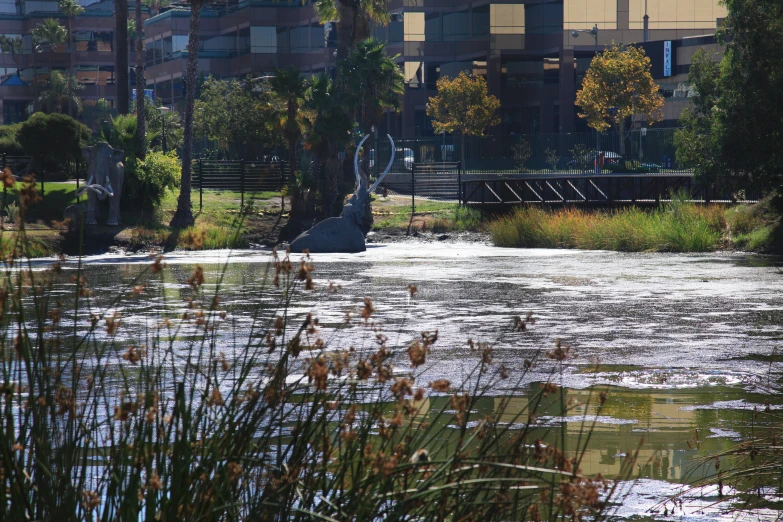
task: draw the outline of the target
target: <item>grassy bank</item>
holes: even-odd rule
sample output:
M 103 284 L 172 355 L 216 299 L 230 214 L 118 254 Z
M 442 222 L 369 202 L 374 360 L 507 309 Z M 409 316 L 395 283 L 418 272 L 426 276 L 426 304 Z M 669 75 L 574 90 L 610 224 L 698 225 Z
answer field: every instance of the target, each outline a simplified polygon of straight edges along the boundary
M 676 201 L 653 211 L 630 208 L 607 212 L 566 209 L 551 211 L 531 207 L 517 209 L 513 214 L 498 219 L 490 225 L 493 242 L 500 247 L 543 248 L 571 248 L 625 251 L 700 252 L 712 251 L 725 245 L 726 210 L 716 206 L 702 206 Z
M 484 225 L 481 212 L 472 208 L 461 206 L 456 203 L 425 200 L 417 201 L 414 214 L 410 197 L 394 196 L 385 198 L 373 197 L 374 230 L 404 229 L 421 230 L 430 230 L 434 232 L 473 231 L 484 230 Z

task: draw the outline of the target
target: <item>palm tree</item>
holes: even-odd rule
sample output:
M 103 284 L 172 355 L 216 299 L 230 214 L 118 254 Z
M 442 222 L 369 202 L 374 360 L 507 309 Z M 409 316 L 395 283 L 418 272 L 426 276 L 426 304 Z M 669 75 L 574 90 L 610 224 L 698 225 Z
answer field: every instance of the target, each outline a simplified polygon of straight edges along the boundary
M 304 146 L 313 156 L 315 165 L 313 170 L 320 179 L 320 190 L 322 198 L 324 215 L 329 216 L 334 214 L 338 193 L 337 186 L 340 169 L 338 154 L 339 146 L 350 143 L 353 120 L 347 116 L 343 107 L 338 98 L 334 83 L 328 75 L 320 74 L 309 79 L 303 109 L 306 114 Z M 323 176 L 320 175 L 323 167 Z
M 36 98 L 33 103 L 33 107 L 36 112 L 53 113 L 60 113 L 64 112 L 65 107 L 75 107 L 77 116 L 82 110 L 82 103 L 77 93 L 85 88 L 78 82 L 73 82 L 73 78 L 66 79 L 62 72 L 55 70 L 50 73 L 48 79 L 47 83 L 42 92 Z
M 366 134 L 372 131 L 372 127 L 380 123 L 385 109 L 399 110 L 401 103 L 401 96 L 404 92 L 404 75 L 395 61 L 397 57 L 388 56 L 383 42 L 370 38 L 359 43 L 349 54 L 348 58 L 337 64 L 340 73 L 338 82 L 345 97 L 344 102 L 345 106 L 351 109 L 361 131 Z
M 71 95 L 73 86 L 72 81 L 75 74 L 73 66 L 73 56 L 75 51 L 74 46 L 74 41 L 72 29 L 72 22 L 74 17 L 79 15 L 84 12 L 84 8 L 75 0 L 58 0 L 58 5 L 61 11 L 67 16 L 69 44 L 69 66 L 70 72 L 68 76 L 68 112 L 69 116 L 74 117 L 73 108 L 71 101 Z
M 117 109 L 120 114 L 127 114 L 129 110 L 129 89 L 128 66 L 128 0 L 115 0 L 115 33 L 116 41 L 115 68 L 117 91 Z
M 296 144 L 301 132 L 299 122 L 299 110 L 307 87 L 306 82 L 295 68 L 290 67 L 283 69 L 278 69 L 270 82 L 270 86 L 274 95 L 287 107 L 282 119 L 283 134 L 286 140 L 289 156 L 289 166 L 292 173 L 296 172 Z
M 190 0 L 190 29 L 187 48 L 188 56 L 186 72 L 186 99 L 184 115 L 184 130 L 182 156 L 182 175 L 177 208 L 170 224 L 173 227 L 182 228 L 192 225 L 195 221 L 192 211 L 191 197 L 193 122 L 198 62 L 199 40 L 199 30 L 201 9 L 208 4 L 210 0 Z
M 136 56 L 136 97 L 137 139 L 136 143 L 137 157 L 141 160 L 146 159 L 146 144 L 145 135 L 146 131 L 145 118 L 145 104 L 144 91 L 145 87 L 144 62 L 143 30 L 142 11 L 142 0 L 135 0 L 135 26 Z
M 401 96 L 404 91 L 404 75 L 395 61 L 397 56 L 391 58 L 387 55 L 384 43 L 371 38 L 358 43 L 346 59 L 338 63 L 339 74 L 338 81 L 343 97 L 343 106 L 350 111 L 363 134 L 368 134 L 382 121 L 384 109 L 399 110 L 401 103 Z M 362 230 L 366 233 L 370 230 L 373 220 L 370 198 L 367 198 Z M 369 178 L 369 155 L 365 154 L 361 166 Z
M 49 74 L 51 75 L 53 71 L 54 59 L 54 53 L 58 47 L 66 42 L 68 33 L 66 28 L 59 24 L 57 20 L 53 18 L 46 18 L 43 22 L 37 25 L 32 31 L 33 38 L 35 43 L 48 46 L 49 50 Z
M 355 47 L 357 43 L 364 40 L 370 36 L 370 22 L 383 25 L 388 24 L 391 18 L 388 10 L 389 0 L 316 0 L 314 7 L 322 24 L 337 19 L 337 61 L 347 58 L 351 49 Z

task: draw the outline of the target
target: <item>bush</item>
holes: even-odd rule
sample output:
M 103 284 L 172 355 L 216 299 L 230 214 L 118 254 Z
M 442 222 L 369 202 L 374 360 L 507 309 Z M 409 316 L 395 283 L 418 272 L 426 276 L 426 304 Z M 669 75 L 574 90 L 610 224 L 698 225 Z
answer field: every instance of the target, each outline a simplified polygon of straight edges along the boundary
M 6 154 L 12 156 L 24 156 L 24 150 L 17 139 L 17 134 L 20 126 L 18 123 L 14 125 L 10 125 L 0 126 L 0 154 Z
M 76 120 L 64 114 L 51 114 L 35 113 L 26 121 L 20 125 L 17 134 L 17 140 L 24 150 L 25 154 L 32 157 L 36 161 L 42 161 L 45 168 L 53 170 L 57 170 L 66 162 L 81 160 L 81 147 L 85 145 L 92 135 L 89 128 Z
M 131 158 L 126 162 L 126 172 L 122 195 L 123 200 L 122 205 L 126 212 L 134 212 L 134 217 L 138 217 L 143 220 L 152 216 L 168 190 L 179 187 L 181 171 L 181 166 L 175 151 L 166 153 L 151 151 L 147 155 L 145 160 L 141 161 Z

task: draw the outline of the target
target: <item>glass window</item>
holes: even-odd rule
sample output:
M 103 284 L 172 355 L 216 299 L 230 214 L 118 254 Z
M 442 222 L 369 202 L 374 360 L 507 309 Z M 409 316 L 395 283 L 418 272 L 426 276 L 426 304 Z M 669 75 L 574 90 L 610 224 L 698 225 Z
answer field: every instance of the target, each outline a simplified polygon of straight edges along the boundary
M 483 6 L 475 7 L 472 11 L 472 27 L 471 32 L 473 37 L 486 36 L 490 33 L 490 5 L 485 5 Z
M 717 19 L 725 17 L 727 13 L 726 7 L 718 0 L 647 0 L 647 13 L 649 17 L 649 29 L 715 29 L 717 25 Z M 643 20 L 645 5 L 645 0 L 629 0 L 629 28 L 634 29 L 643 29 Z
M 405 62 L 404 67 L 405 82 L 409 88 L 422 88 L 425 81 L 424 68 L 424 62 Z
M 146 43 L 145 44 L 145 52 L 146 66 L 150 66 L 154 64 L 153 42 L 148 42 Z
M 426 41 L 435 42 L 442 41 L 443 33 L 441 13 L 427 13 L 425 16 L 425 30 L 424 32 Z
M 617 16 L 618 0 L 564 0 L 564 29 L 568 30 L 577 29 L 591 29 L 594 24 L 598 24 L 599 29 L 617 29 Z M 680 0 L 671 0 L 672 5 Z
M 444 13 L 442 17 L 443 23 L 443 41 L 457 41 L 469 39 L 468 18 L 468 10 L 451 13 Z
M 182 52 L 187 50 L 188 39 L 188 35 L 172 35 L 172 46 L 171 53 L 177 53 Z
M 544 4 L 525 4 L 524 26 L 526 34 L 552 34 L 561 32 L 563 29 L 563 11 L 562 6 L 558 5 Z
M 505 4 L 490 4 L 490 34 L 525 34 L 525 5 L 521 4 L 517 5 Z
M 505 64 L 502 69 L 502 75 L 504 87 L 510 89 L 533 85 L 542 85 L 544 82 L 544 60 L 526 60 L 524 61 L 510 61 Z
M 246 27 L 239 30 L 237 37 L 237 48 L 239 54 L 245 54 L 250 53 L 250 27 Z
M 277 37 L 277 48 L 278 52 L 286 53 L 290 52 L 289 36 L 289 32 L 288 28 L 282 27 L 276 27 Z
M 7 14 L 17 14 L 16 4 L 15 0 L 0 0 L 0 13 Z
M 407 11 L 404 15 L 404 41 L 425 41 L 425 13 L 409 13 Z
M 0 54 L 6 53 L 11 54 L 20 54 L 24 53 L 24 42 L 21 34 L 4 34 L 4 36 L 10 40 L 9 46 L 0 46 Z
M 173 37 L 169 36 L 162 39 L 162 53 L 164 62 L 172 60 L 172 38 Z
M 4 82 L 10 77 L 17 75 L 19 69 L 10 67 L 0 67 L 0 85 Z
M 393 43 L 402 42 L 404 37 L 404 23 L 400 21 L 391 21 L 388 26 L 388 42 Z
M 251 53 L 275 53 L 277 50 L 277 35 L 275 27 L 260 27 L 254 26 L 250 28 L 250 37 Z

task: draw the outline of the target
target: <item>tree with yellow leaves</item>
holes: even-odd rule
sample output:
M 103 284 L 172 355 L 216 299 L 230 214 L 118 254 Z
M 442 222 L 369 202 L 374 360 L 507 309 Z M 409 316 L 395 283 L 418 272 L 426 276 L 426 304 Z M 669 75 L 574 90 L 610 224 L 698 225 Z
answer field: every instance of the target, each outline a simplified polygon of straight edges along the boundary
M 436 83 L 438 94 L 430 99 L 426 111 L 427 115 L 433 118 L 433 126 L 436 133 L 448 133 L 459 132 L 461 139 L 461 158 L 464 169 L 465 161 L 465 135 L 483 136 L 487 127 L 500 123 L 500 119 L 496 113 L 500 106 L 500 102 L 497 97 L 488 94 L 486 82 L 482 76 L 472 77 L 463 71 L 455 78 L 442 77 Z
M 602 132 L 614 125 L 618 127 L 622 137 L 626 135 L 626 123 L 636 117 L 644 119 L 651 125 L 656 122 L 662 121 L 664 100 L 652 78 L 650 60 L 645 54 L 644 50 L 633 46 L 623 47 L 615 45 L 594 58 L 585 76 L 581 90 L 577 93 L 576 103 L 582 110 L 579 116 L 586 119 L 590 127 Z M 624 139 L 621 139 L 621 154 L 625 152 Z

